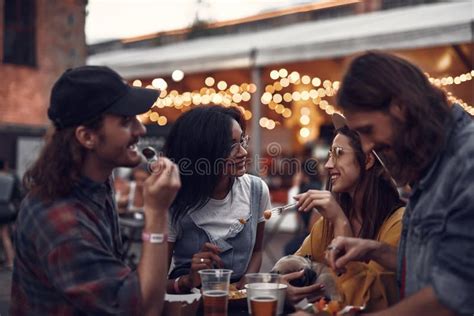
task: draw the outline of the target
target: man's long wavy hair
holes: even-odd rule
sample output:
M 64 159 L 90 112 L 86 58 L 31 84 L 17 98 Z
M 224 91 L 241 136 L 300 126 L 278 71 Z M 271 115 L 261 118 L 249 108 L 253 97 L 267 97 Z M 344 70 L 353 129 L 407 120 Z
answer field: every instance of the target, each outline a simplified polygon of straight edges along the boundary
M 172 223 L 179 229 L 179 220 L 191 210 L 197 210 L 203 207 L 209 200 L 223 173 L 223 162 L 230 156 L 232 141 L 232 120 L 237 121 L 244 134 L 246 129 L 245 121 L 241 111 L 235 107 L 225 107 L 217 105 L 197 107 L 183 114 L 177 119 L 170 132 L 164 147 L 164 154 L 174 162 L 178 164 L 180 171 L 182 185 L 171 207 L 171 215 Z M 210 168 L 203 173 L 200 168 L 203 164 Z
M 23 179 L 23 184 L 26 190 L 35 197 L 45 202 L 51 202 L 56 199 L 66 196 L 71 192 L 73 187 L 79 180 L 86 155 L 87 149 L 80 144 L 76 138 L 75 133 L 76 127 L 69 127 L 69 128 L 49 130 L 46 136 L 46 141 L 38 158 L 32 166 L 25 173 Z M 92 130 L 99 130 L 103 124 L 103 115 L 88 122 L 80 124 Z
M 429 165 L 445 143 L 445 130 L 450 118 L 450 107 L 445 93 L 430 83 L 426 75 L 418 67 L 403 59 L 393 55 L 375 51 L 370 51 L 355 58 L 351 63 L 343 79 L 337 95 L 337 103 L 346 112 L 371 111 L 382 111 L 389 114 L 390 105 L 395 104 L 401 105 L 404 115 L 404 122 L 392 117 L 392 128 L 399 128 L 399 132 L 395 135 L 394 146 L 397 161 L 395 170 L 388 165 L 391 172 L 396 176 L 400 184 L 405 184 L 416 179 Z
M 354 131 L 345 126 L 335 131 L 336 133 L 344 136 L 349 139 L 350 149 L 354 151 L 356 163 L 359 167 L 360 173 L 355 186 L 355 197 L 361 196 L 361 202 L 359 206 L 361 211 L 361 228 L 359 233 L 356 237 L 371 239 L 376 239 L 380 229 L 385 220 L 392 215 L 393 212 L 404 205 L 394 184 L 388 173 L 382 166 L 378 160 L 375 160 L 373 166 L 367 170 L 365 169 L 366 161 L 366 155 L 363 150 L 359 135 Z M 356 215 L 355 204 L 351 196 L 348 192 L 343 192 L 339 193 L 333 193 L 337 202 L 341 207 L 350 222 Z M 323 218 L 323 227 L 322 232 L 326 246 L 330 243 L 333 237 L 333 229 L 329 221 Z M 329 177 L 327 187 L 329 187 L 330 178 Z

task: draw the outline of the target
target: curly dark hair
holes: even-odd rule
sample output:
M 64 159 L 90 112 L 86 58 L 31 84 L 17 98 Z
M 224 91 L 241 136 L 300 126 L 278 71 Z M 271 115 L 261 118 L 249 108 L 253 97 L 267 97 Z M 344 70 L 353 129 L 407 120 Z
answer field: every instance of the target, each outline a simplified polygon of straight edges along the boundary
M 171 130 L 164 147 L 164 154 L 178 165 L 180 172 L 182 185 L 171 207 L 171 217 L 174 224 L 191 209 L 195 210 L 204 206 L 209 200 L 211 195 L 214 190 L 223 171 L 223 163 L 231 152 L 232 136 L 232 120 L 236 120 L 245 134 L 246 124 L 242 113 L 237 107 L 202 106 L 194 108 L 180 116 L 176 121 Z
M 67 196 L 80 178 L 81 172 L 86 154 L 86 148 L 81 145 L 76 138 L 75 133 L 76 127 L 68 127 L 70 128 L 58 129 L 54 128 L 49 130 L 46 136 L 46 142 L 38 158 L 29 170 L 27 170 L 23 177 L 23 186 L 32 194 L 45 202 L 50 202 L 61 197 Z M 104 116 L 100 116 L 80 125 L 96 131 L 101 128 L 103 124 Z
M 388 166 L 401 185 L 416 179 L 424 169 L 428 167 L 445 142 L 444 130 L 450 119 L 450 107 L 445 92 L 432 85 L 423 71 L 413 64 L 403 59 L 393 55 L 376 51 L 370 51 L 355 58 L 350 64 L 342 80 L 341 86 L 337 95 L 337 103 L 345 112 L 372 111 L 381 111 L 388 114 L 391 104 L 401 105 L 405 117 L 403 123 L 392 116 L 393 125 L 401 132 L 396 135 L 394 146 L 398 162 L 395 166 Z

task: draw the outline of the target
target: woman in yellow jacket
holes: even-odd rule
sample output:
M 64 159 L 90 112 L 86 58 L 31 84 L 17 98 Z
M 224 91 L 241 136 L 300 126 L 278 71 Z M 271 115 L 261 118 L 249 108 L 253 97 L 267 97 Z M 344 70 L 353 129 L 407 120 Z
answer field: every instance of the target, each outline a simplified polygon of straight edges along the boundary
M 338 129 L 330 150 L 328 160 L 325 166 L 328 172 L 328 185 L 329 191 L 311 190 L 295 196 L 300 211 L 311 211 L 315 209 L 322 215 L 322 219 L 315 223 L 309 235 L 295 254 L 309 257 L 314 261 L 324 263 L 326 251 L 334 251 L 328 247 L 333 238 L 339 236 L 357 237 L 373 239 L 387 243 L 394 246 L 398 246 L 402 226 L 401 221 L 404 210 L 403 203 L 392 180 L 389 175 L 373 152 L 364 154 L 358 134 L 347 127 L 343 126 Z M 398 294 L 394 271 L 388 271 L 383 267 L 372 261 L 365 263 L 355 262 L 348 265 L 346 271 L 335 278 L 345 305 L 366 305 L 369 311 L 382 309 L 396 302 Z

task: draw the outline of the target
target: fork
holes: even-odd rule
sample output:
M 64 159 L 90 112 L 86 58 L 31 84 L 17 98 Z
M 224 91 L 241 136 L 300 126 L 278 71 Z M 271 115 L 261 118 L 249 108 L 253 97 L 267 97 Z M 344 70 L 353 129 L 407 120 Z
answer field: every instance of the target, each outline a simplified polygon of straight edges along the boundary
M 286 205 L 277 207 L 270 209 L 270 211 L 272 214 L 276 214 L 280 215 L 283 213 L 281 212 L 287 211 L 293 209 L 297 209 L 295 208 L 297 204 L 298 203 L 291 203 Z

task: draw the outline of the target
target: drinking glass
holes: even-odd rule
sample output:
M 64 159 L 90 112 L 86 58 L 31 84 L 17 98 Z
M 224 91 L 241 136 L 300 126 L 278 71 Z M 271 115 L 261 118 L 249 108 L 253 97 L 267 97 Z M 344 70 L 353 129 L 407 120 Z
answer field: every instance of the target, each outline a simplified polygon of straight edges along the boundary
M 201 290 L 203 295 L 204 307 L 204 315 L 209 316 L 227 316 L 228 302 L 228 297 L 230 278 L 233 271 L 228 269 L 205 269 L 199 271 L 201 279 Z
M 252 273 L 246 275 L 247 286 L 245 286 L 247 290 L 248 313 L 255 316 L 274 316 L 282 313 L 286 288 L 285 284 L 280 284 L 280 275 L 273 273 Z

